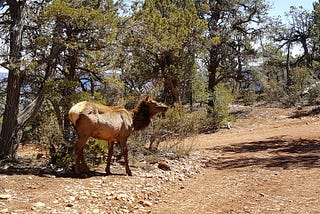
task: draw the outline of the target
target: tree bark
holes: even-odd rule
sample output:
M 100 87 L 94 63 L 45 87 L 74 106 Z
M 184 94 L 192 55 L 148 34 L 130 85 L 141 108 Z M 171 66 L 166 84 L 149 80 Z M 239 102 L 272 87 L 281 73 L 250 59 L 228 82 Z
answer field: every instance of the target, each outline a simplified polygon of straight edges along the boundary
M 291 41 L 288 41 L 287 48 L 286 64 L 286 76 L 285 74 L 286 80 L 286 85 L 287 89 L 291 88 L 289 87 L 292 86 L 292 78 L 290 64 L 290 55 Z
M 12 23 L 10 27 L 10 51 L 9 55 L 10 62 L 8 80 L 6 102 L 1 133 L 0 146 L 0 158 L 11 156 L 12 158 L 17 148 L 17 137 L 19 128 L 18 125 L 19 100 L 20 98 L 20 89 L 26 74 L 21 70 L 20 65 L 22 47 L 22 43 L 23 25 L 26 7 L 26 1 L 7 1 L 11 18 Z
M 214 96 L 215 92 L 215 87 L 216 87 L 218 83 L 217 76 L 217 70 L 219 66 L 219 58 L 216 56 L 218 55 L 216 50 L 214 49 L 216 48 L 212 48 L 212 50 L 210 50 L 210 58 L 208 66 L 208 90 L 210 94 L 210 96 L 208 102 L 208 106 L 212 108 L 214 108 L 215 100 Z
M 171 93 L 173 99 L 173 103 L 177 102 L 180 103 L 180 93 L 179 89 L 180 85 L 180 82 L 178 78 L 166 78 L 165 81 L 165 86 Z

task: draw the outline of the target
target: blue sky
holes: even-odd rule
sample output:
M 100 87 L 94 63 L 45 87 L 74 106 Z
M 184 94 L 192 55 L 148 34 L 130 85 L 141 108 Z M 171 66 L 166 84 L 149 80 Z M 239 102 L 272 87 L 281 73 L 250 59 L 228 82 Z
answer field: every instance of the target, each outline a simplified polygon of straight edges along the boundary
M 270 11 L 269 15 L 272 16 L 282 16 L 280 17 L 284 18 L 284 13 L 289 11 L 290 7 L 290 6 L 294 6 L 298 7 L 301 6 L 305 9 L 312 11 L 313 7 L 313 2 L 317 1 L 315 0 L 268 0 L 273 4 L 273 8 Z

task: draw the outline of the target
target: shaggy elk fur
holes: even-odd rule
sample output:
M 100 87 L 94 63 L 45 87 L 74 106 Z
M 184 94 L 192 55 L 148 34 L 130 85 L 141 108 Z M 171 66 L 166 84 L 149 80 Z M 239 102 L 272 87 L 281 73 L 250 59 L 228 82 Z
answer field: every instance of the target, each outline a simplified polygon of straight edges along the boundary
M 149 96 L 148 96 L 139 102 L 135 109 L 129 111 L 122 107 L 117 106 L 111 107 L 85 101 L 76 104 L 69 110 L 69 118 L 75 127 L 78 134 L 78 141 L 74 144 L 75 160 L 75 170 L 76 174 L 84 173 L 88 173 L 89 169 L 84 158 L 83 150 L 88 139 L 90 137 L 103 140 L 108 141 L 108 157 L 105 171 L 107 175 L 111 174 L 110 169 L 110 164 L 113 152 L 113 146 L 116 141 L 121 145 L 121 151 L 124 157 L 126 172 L 130 177 L 132 174 L 128 164 L 128 158 L 127 139 L 133 131 L 141 130 L 147 127 L 150 123 L 152 117 L 158 113 L 166 111 L 168 107 L 155 101 Z

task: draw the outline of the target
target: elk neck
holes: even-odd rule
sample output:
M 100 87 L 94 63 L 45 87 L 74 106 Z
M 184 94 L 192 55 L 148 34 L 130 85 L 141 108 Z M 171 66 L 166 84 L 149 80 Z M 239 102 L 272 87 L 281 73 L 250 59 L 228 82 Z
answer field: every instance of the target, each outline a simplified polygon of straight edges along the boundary
M 145 102 L 144 103 L 143 101 L 139 103 L 136 108 L 132 110 L 133 114 L 133 127 L 135 131 L 141 130 L 145 128 L 150 124 L 151 120 L 151 114 L 149 111 L 149 109 Z

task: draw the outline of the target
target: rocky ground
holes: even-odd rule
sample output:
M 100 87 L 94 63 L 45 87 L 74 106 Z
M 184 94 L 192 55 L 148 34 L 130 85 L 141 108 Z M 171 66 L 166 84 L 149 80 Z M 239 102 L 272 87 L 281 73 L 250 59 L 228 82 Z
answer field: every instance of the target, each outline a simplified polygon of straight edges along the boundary
M 225 129 L 213 134 L 204 134 L 189 139 L 195 147 L 189 158 L 171 159 L 164 158 L 152 164 L 143 160 L 131 162 L 132 177 L 124 176 L 124 167 L 114 163 L 111 170 L 117 174 L 110 176 L 103 176 L 103 166 L 93 169 L 95 173 L 86 178 L 75 178 L 71 175 L 60 173 L 53 173 L 42 166 L 48 160 L 35 147 L 27 146 L 20 149 L 20 163 L 14 165 L 10 164 L 2 165 L 0 169 L 0 213 L 319 213 L 320 209 L 320 168 L 320 132 L 319 109 L 315 107 L 309 107 L 286 109 L 255 107 L 234 106 L 234 111 L 238 118 L 232 125 L 232 129 Z
M 33 171 L 30 169 L 24 171 L 7 169 L 7 173 L 1 173 L 0 178 L 0 213 L 141 213 L 150 212 L 150 208 L 161 201 L 164 194 L 174 185 L 181 183 L 181 188 L 183 188 L 183 182 L 187 179 L 201 173 L 202 169 L 199 163 L 195 161 L 195 157 L 189 157 L 189 158 L 177 160 L 165 160 L 159 163 L 151 164 L 145 162 L 135 163 L 136 167 L 131 166 L 134 176 L 130 177 L 124 175 L 124 167 L 116 163 L 113 165 L 112 170 L 115 174 L 111 176 L 105 176 L 102 167 L 98 168 L 94 168 L 95 173 L 87 178 L 75 178 L 72 176 L 61 174 L 57 176 L 51 173 L 46 173 L 46 170 L 37 169 Z

